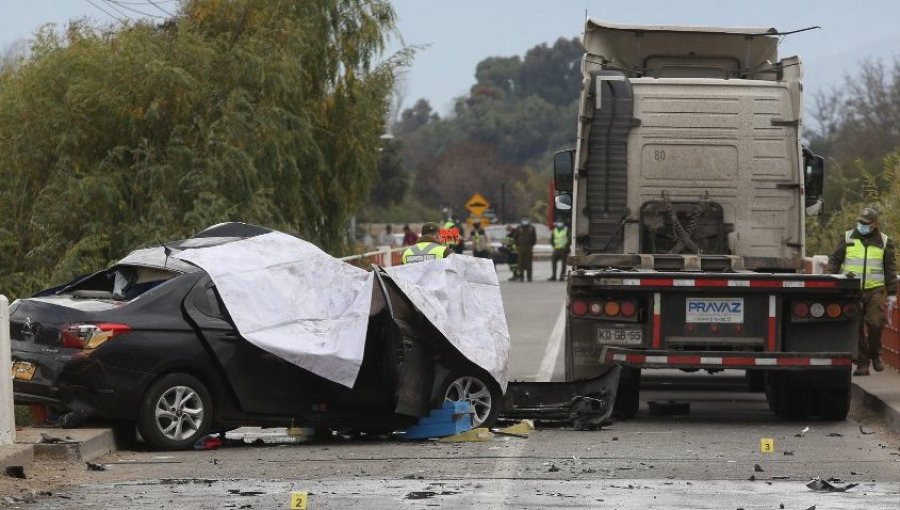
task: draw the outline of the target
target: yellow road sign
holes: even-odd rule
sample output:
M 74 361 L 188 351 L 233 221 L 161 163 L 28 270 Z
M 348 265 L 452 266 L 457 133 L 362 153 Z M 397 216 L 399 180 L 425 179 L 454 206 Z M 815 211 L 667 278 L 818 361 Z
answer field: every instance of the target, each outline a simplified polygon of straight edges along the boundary
M 484 213 L 490 206 L 489 202 L 479 193 L 475 193 L 466 203 L 465 205 L 468 210 L 473 216 L 477 217 L 481 217 Z

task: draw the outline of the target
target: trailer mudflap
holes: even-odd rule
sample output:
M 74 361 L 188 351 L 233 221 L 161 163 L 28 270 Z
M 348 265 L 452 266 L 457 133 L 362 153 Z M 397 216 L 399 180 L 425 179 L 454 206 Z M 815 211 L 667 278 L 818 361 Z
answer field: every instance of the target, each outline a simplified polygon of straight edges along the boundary
M 726 368 L 743 369 L 794 370 L 849 368 L 853 361 L 851 352 L 751 352 L 729 351 L 686 351 L 640 350 L 611 347 L 605 347 L 601 352 L 600 361 L 605 363 L 614 362 L 627 366 L 642 368 L 679 368 L 722 369 Z
M 527 418 L 552 421 L 571 421 L 575 429 L 582 430 L 596 429 L 610 422 L 621 370 L 621 366 L 616 363 L 606 363 L 601 375 L 589 379 L 567 382 L 509 382 L 500 417 L 510 419 L 523 419 Z

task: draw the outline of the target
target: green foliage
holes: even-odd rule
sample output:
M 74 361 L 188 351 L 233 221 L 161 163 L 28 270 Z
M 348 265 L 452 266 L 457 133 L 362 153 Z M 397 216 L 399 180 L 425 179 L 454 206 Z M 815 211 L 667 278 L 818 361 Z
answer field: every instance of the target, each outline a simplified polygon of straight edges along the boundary
M 881 231 L 894 237 L 900 236 L 900 131 L 900 56 L 887 63 L 866 61 L 855 74 L 848 76 L 844 85 L 824 94 L 814 96 L 813 118 L 817 121 L 816 128 L 808 133 L 811 148 L 826 157 L 825 214 L 822 218 L 809 218 L 807 224 L 807 254 L 824 254 L 833 251 L 843 232 L 855 225 L 855 217 L 864 206 L 873 206 L 881 211 Z
M 403 112 L 393 131 L 404 143 L 403 154 L 407 167 L 413 170 L 415 194 L 418 200 L 436 207 L 448 207 L 459 214 L 464 214 L 463 203 L 475 192 L 481 192 L 500 214 L 501 200 L 506 199 L 506 221 L 546 209 L 546 184 L 550 178 L 550 155 L 553 151 L 573 145 L 580 81 L 580 61 L 583 51 L 577 39 L 559 39 L 552 47 L 545 44 L 530 49 L 524 57 L 491 57 L 480 62 L 475 69 L 476 82 L 467 97 L 458 99 L 452 116 L 441 118 L 433 114 L 427 102 L 421 100 L 412 108 Z
M 394 10 L 385 0 L 187 0 L 174 18 L 158 26 L 142 22 L 100 30 L 82 21 L 73 22 L 63 34 L 44 27 L 36 35 L 29 59 L 0 71 L 0 251 L 0 291 L 17 296 L 98 268 L 138 247 L 191 234 L 211 224 L 230 220 L 256 223 L 293 233 L 336 253 L 344 247 L 347 219 L 366 202 L 377 173 L 379 137 L 384 127 L 396 66 L 405 63 L 406 53 L 382 63 L 376 62 L 394 25 Z

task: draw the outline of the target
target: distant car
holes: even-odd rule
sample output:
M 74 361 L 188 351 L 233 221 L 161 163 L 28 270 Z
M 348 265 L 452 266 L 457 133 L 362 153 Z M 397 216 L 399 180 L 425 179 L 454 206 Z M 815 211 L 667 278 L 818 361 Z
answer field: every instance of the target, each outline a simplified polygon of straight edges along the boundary
M 327 429 L 350 429 L 385 432 L 405 428 L 446 400 L 472 400 L 475 426 L 488 426 L 496 419 L 503 393 L 495 380 L 448 344 L 398 290 L 387 275 L 380 275 L 389 306 L 370 316 L 363 363 L 352 389 L 315 375 L 248 342 L 238 332 L 210 276 L 196 266 L 171 257 L 170 253 L 190 246 L 222 244 L 256 235 L 269 230 L 241 224 L 225 224 L 206 230 L 194 238 L 135 252 L 110 268 L 12 304 L 11 327 L 15 403 L 21 404 L 46 404 L 60 412 L 79 410 L 93 417 L 135 423 L 143 439 L 156 449 L 186 449 L 207 433 L 245 426 L 309 426 Z

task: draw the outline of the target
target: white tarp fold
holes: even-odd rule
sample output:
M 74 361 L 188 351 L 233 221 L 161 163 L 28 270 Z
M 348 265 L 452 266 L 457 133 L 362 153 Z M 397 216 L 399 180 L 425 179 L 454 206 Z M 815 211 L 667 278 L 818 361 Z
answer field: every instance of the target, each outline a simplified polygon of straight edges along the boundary
M 507 365 L 510 341 L 497 275 L 492 262 L 488 259 L 454 255 L 446 258 L 387 268 L 385 270 L 409 299 L 442 334 L 468 359 L 492 375 L 504 391 L 508 382 Z
M 348 387 L 353 386 L 362 362 L 372 296 L 374 275 L 332 257 L 312 244 L 280 232 L 266 234 L 213 247 L 185 250 L 173 256 L 197 265 L 209 273 L 240 334 L 252 344 L 320 376 Z
M 362 363 L 375 279 L 373 273 L 351 266 L 329 255 L 310 243 L 280 232 L 273 232 L 220 245 L 185 250 L 172 256 L 202 268 L 210 275 L 240 334 L 252 344 L 320 376 L 348 387 L 353 386 Z M 384 269 L 416 308 L 468 359 L 492 375 L 505 391 L 508 378 L 507 365 L 510 341 L 497 276 L 490 260 L 455 255 L 449 258 Z

